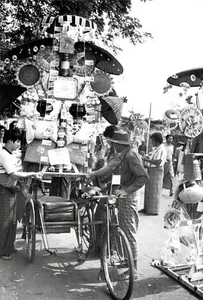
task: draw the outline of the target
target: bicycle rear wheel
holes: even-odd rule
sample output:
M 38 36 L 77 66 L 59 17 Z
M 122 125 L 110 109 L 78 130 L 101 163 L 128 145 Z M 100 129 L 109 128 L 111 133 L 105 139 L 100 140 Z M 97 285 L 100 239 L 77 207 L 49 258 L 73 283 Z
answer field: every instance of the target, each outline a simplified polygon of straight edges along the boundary
M 93 219 L 92 210 L 88 207 L 87 209 L 87 207 L 80 211 L 80 229 L 76 231 L 78 241 L 79 245 L 78 250 L 78 260 L 85 260 L 88 256 L 93 254 L 94 253 L 95 237 L 95 224 L 93 224 Z
M 134 279 L 134 266 L 132 253 L 129 242 L 128 242 L 127 238 L 122 230 L 118 227 L 110 228 L 110 237 L 108 242 L 107 234 L 105 235 L 102 249 L 101 254 L 101 265 L 103 269 L 105 280 L 110 293 L 114 299 L 121 300 L 126 300 L 130 299 L 133 291 Z
M 91 210 L 87 210 L 83 216 L 81 218 L 82 237 L 82 247 L 84 252 L 86 252 L 88 251 L 90 247 L 92 242 L 93 242 L 93 236 L 92 219 L 92 214 Z
M 35 250 L 36 236 L 35 219 L 35 215 L 34 206 L 32 202 L 28 202 L 27 206 L 26 207 L 26 218 L 25 223 L 26 235 L 27 253 L 27 257 L 29 262 L 33 262 L 35 257 Z

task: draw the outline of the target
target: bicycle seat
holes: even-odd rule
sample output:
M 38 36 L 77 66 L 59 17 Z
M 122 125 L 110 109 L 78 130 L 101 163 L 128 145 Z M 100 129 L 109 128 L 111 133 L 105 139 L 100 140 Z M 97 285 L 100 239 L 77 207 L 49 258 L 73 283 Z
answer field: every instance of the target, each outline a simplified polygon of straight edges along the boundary
M 44 195 L 46 196 L 43 196 L 38 199 L 42 204 L 47 203 L 52 203 L 63 202 L 67 202 L 69 201 L 65 198 L 57 196 L 50 196 Z
M 44 210 L 44 220 L 47 222 L 56 222 L 71 221 L 75 221 L 77 218 L 77 207 L 76 203 L 72 201 L 68 201 L 66 198 L 55 196 L 44 196 L 39 200 L 43 206 Z

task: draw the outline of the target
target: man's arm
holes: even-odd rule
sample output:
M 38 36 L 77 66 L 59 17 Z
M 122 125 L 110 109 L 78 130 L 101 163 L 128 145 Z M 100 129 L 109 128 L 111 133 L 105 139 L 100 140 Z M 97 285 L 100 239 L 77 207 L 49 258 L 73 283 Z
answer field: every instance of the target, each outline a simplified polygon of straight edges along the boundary
M 110 173 L 112 173 L 115 168 L 121 163 L 120 157 L 119 156 L 115 156 L 117 157 L 112 158 L 110 162 L 107 165 L 100 169 L 92 172 L 90 175 L 92 177 L 99 177 L 107 175 Z
M 110 173 L 108 172 L 112 172 L 112 170 L 107 164 L 106 166 L 98 170 L 91 172 L 90 176 L 93 177 L 99 177 L 104 176 L 106 175 Z

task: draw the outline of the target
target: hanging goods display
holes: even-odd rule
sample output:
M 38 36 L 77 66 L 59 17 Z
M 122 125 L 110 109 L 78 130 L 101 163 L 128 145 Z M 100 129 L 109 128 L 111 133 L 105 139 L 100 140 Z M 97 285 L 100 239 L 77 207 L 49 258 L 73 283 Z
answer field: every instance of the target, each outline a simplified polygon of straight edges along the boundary
M 121 116 L 123 104 L 123 100 L 116 95 L 115 91 L 109 96 L 112 88 L 113 80 L 110 74 L 119 75 L 123 73 L 123 68 L 119 61 L 111 54 L 106 50 L 94 44 L 93 39 L 96 28 L 93 22 L 81 17 L 68 15 L 44 18 L 41 24 L 43 38 L 27 42 L 1 54 L 2 63 L 3 67 L 12 68 L 19 84 L 19 94 L 11 94 L 15 99 L 25 91 L 29 93 L 35 93 L 38 97 L 26 97 L 22 98 L 20 104 L 20 112 L 21 128 L 26 131 L 26 143 L 33 146 L 29 148 L 31 154 L 35 155 L 37 143 L 34 141 L 41 141 L 52 142 L 57 148 L 61 149 L 68 146 L 72 156 L 71 163 L 75 163 L 86 168 L 88 165 L 89 152 L 94 152 L 93 148 L 89 149 L 89 140 L 94 138 L 99 130 L 98 124 L 101 120 L 101 115 L 112 124 L 118 124 Z M 67 153 L 62 151 L 52 151 L 54 159 L 61 155 Z M 59 106 L 59 111 L 53 119 L 55 106 Z M 62 160 L 60 160 L 60 170 L 66 169 Z M 39 147 L 39 156 L 43 157 L 43 147 Z M 43 161 L 48 165 L 50 161 L 46 155 Z M 71 122 L 68 122 L 67 114 L 71 118 Z M 59 164 L 57 159 L 54 164 Z M 42 163 L 38 156 L 38 162 Z M 99 99 L 100 95 L 104 98 Z
M 201 111 L 195 107 L 191 106 L 187 106 L 180 112 L 179 119 L 179 126 L 181 131 L 188 137 L 192 138 L 196 137 L 202 132 L 203 128 L 203 119 Z

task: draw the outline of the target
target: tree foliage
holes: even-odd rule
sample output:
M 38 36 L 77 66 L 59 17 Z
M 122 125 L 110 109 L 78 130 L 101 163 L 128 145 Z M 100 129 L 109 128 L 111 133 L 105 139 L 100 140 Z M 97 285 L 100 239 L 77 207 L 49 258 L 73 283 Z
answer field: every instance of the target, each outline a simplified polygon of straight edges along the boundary
M 135 18 L 130 15 L 132 4 L 132 0 L 1 0 L 0 13 L 0 32 L 1 48 L 11 48 L 17 44 L 25 42 L 39 37 L 40 31 L 40 22 L 44 16 L 69 15 L 76 15 L 93 20 L 97 24 L 98 32 L 101 36 L 102 40 L 108 45 L 112 45 L 116 37 L 128 38 L 133 44 L 142 43 L 146 38 L 151 36 L 150 33 L 144 32 L 139 19 Z M 146 2 L 146 0 L 142 0 L 141 1 Z

